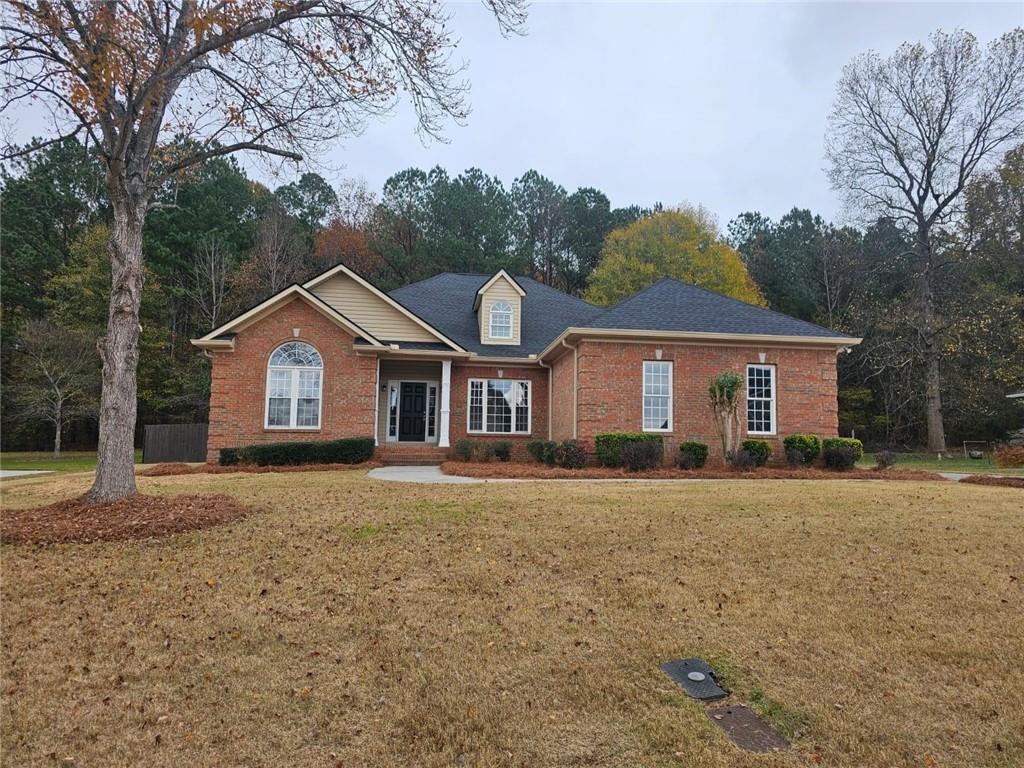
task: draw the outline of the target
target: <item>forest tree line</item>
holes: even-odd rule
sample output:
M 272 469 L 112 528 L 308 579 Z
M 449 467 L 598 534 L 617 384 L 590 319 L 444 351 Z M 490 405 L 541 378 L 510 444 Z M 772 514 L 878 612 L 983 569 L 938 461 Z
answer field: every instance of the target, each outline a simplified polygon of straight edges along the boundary
M 701 207 L 613 207 L 605 194 L 592 186 L 570 191 L 536 171 L 528 171 L 508 185 L 476 168 L 454 176 L 442 168 L 404 170 L 387 179 L 380 194 L 352 178 L 333 186 L 315 172 L 273 189 L 253 181 L 232 158 L 217 158 L 173 178 L 154 201 L 144 229 L 145 279 L 139 373 L 139 424 L 205 421 L 209 389 L 209 363 L 189 342 L 280 289 L 343 262 L 386 290 L 445 271 L 525 274 L 598 304 L 609 304 L 667 274 L 866 339 L 840 360 L 840 427 L 878 445 L 917 446 L 923 441 L 922 363 L 911 306 L 915 286 L 909 234 L 884 217 L 857 227 L 833 223 L 799 207 L 775 221 L 757 212 L 741 212 L 723 228 Z M 94 440 L 100 365 L 93 346 L 105 327 L 110 290 L 109 231 L 111 216 L 100 165 L 83 145 L 71 138 L 27 155 L 1 174 L 3 448 L 52 448 L 55 426 L 72 446 L 88 447 Z M 1024 146 L 1008 152 L 996 171 L 971 181 L 964 213 L 942 240 L 937 299 L 942 319 L 946 429 L 951 439 L 998 439 L 1019 426 L 1019 409 L 1004 396 L 1024 382 Z M 53 391 L 68 395 L 56 410 Z

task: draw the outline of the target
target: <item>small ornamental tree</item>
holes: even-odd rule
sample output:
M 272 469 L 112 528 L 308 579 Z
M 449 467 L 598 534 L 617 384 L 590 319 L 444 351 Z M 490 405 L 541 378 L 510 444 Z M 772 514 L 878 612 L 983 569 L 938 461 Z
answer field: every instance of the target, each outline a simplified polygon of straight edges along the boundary
M 743 378 L 733 370 L 718 374 L 711 382 L 709 388 L 710 405 L 712 410 L 716 428 L 720 437 L 724 458 L 728 459 L 734 451 L 740 434 L 739 405 Z

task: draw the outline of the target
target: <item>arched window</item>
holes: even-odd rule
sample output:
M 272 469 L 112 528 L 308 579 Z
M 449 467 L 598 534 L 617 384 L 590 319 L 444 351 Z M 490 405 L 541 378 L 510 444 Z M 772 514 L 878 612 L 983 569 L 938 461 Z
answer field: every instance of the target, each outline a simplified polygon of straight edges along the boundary
M 507 302 L 499 301 L 491 304 L 490 315 L 490 334 L 491 338 L 500 339 L 509 339 L 513 338 L 513 311 L 512 306 Z
M 266 404 L 266 427 L 271 428 L 319 428 L 320 422 L 323 362 L 320 354 L 310 345 L 300 342 L 288 342 L 278 347 L 271 355 L 268 366 Z

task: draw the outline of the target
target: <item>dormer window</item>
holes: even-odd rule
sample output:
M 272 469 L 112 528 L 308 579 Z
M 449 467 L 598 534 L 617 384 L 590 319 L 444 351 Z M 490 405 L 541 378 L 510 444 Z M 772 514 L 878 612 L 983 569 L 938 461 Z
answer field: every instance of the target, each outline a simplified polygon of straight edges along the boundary
M 523 303 L 526 292 L 514 279 L 502 269 L 479 288 L 474 300 L 473 309 L 477 314 L 481 344 L 516 345 L 521 344 L 521 330 Z
M 491 305 L 490 314 L 490 336 L 494 339 L 509 339 L 513 338 L 513 309 L 510 303 L 502 301 L 497 301 Z

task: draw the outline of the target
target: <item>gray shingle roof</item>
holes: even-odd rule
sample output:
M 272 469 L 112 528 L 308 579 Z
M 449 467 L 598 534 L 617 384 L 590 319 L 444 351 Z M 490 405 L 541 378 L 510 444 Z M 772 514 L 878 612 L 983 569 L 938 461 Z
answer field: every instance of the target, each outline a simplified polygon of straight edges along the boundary
M 444 273 L 392 291 L 391 296 L 446 336 L 470 352 L 491 357 L 522 357 L 540 353 L 568 327 L 646 331 L 667 331 L 845 338 L 844 334 L 770 310 L 727 297 L 671 278 L 663 278 L 651 286 L 607 309 L 597 307 L 527 277 L 516 277 L 516 282 L 527 292 L 523 300 L 520 345 L 484 345 L 480 343 L 479 322 L 473 307 L 476 292 L 492 275 L 455 273 Z
M 484 345 L 480 343 L 479 321 L 473 306 L 477 291 L 494 275 L 455 273 L 443 273 L 389 292 L 392 297 L 443 334 L 470 352 L 491 357 L 523 357 L 539 353 L 567 327 L 580 325 L 601 313 L 601 309 L 527 277 L 520 276 L 514 278 L 527 295 L 522 299 L 521 340 L 520 345 Z
M 583 325 L 590 328 L 772 335 L 845 338 L 844 334 L 770 310 L 752 305 L 714 292 L 670 278 L 663 278 L 648 288 L 618 303 Z

